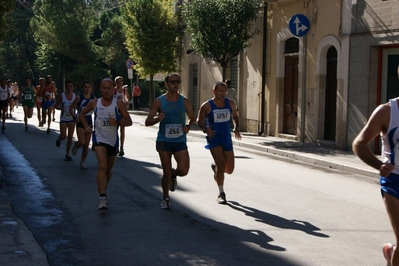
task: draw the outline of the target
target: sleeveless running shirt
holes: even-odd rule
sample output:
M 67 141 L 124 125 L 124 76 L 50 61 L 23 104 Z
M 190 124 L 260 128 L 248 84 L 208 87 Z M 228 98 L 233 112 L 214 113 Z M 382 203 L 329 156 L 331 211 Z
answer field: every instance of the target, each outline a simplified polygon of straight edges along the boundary
M 78 112 L 81 112 L 87 105 L 90 101 L 90 100 L 95 99 L 94 95 L 90 95 L 90 98 L 86 99 L 82 93 L 80 96 L 80 102 L 78 104 Z M 87 113 L 85 117 L 88 122 L 92 121 L 92 115 L 94 111 L 89 111 L 91 112 Z
M 399 174 L 399 132 L 398 128 L 399 126 L 399 110 L 396 99 L 390 99 L 390 120 L 388 129 L 385 135 L 381 134 L 382 146 L 382 161 L 385 163 L 391 163 L 395 165 L 395 169 L 391 173 Z
M 69 109 L 75 99 L 76 96 L 73 92 L 71 100 L 68 100 L 64 93 L 62 93 L 62 108 L 60 116 L 60 121 L 63 122 L 73 122 L 74 120 L 72 114 L 70 114 Z
M 212 130 L 216 131 L 216 136 L 230 136 L 231 124 L 231 114 L 232 110 L 230 106 L 229 98 L 225 98 L 224 101 L 224 106 L 220 108 L 216 106 L 216 105 L 212 99 L 211 98 L 208 102 L 210 103 L 211 109 L 210 113 L 207 116 L 207 120 L 209 124 L 209 126 L 212 126 Z
M 161 100 L 161 111 L 165 113 L 165 118 L 160 122 L 159 129 L 157 137 L 157 141 L 178 142 L 186 142 L 186 135 L 183 131 L 183 126 L 185 125 L 186 117 L 185 118 L 186 111 L 184 103 L 184 97 L 181 95 L 179 95 L 179 99 L 175 102 L 168 102 L 164 94 L 158 98 Z
M 115 98 L 112 99 L 112 103 L 108 106 L 102 106 L 102 98 L 98 98 L 96 107 L 94 111 L 94 128 L 92 140 L 96 143 L 104 143 L 112 146 L 118 149 L 119 145 L 118 126 L 109 126 L 109 118 L 114 117 L 118 121 L 120 121 L 121 117 L 117 107 L 117 99 Z
M 8 100 L 9 90 L 6 85 L 5 88 L 4 88 L 0 86 L 0 101 L 4 101 Z
M 33 86 L 29 87 L 26 87 L 24 88 L 22 97 L 23 101 L 23 105 L 28 105 L 26 106 L 32 105 L 34 104 L 35 98 L 34 100 L 35 95 L 34 91 Z

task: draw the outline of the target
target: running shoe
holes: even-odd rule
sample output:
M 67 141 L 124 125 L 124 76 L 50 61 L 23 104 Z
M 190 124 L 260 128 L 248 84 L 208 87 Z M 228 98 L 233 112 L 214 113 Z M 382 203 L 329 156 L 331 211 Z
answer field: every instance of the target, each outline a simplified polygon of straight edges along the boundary
M 161 203 L 161 208 L 165 210 L 169 210 L 170 208 L 170 198 L 168 197 L 166 198 L 164 198 Z
M 28 126 L 25 126 L 25 131 L 28 131 Z
M 4 131 L 6 129 L 5 126 L 2 126 L 2 131 Z
M 124 150 L 125 149 L 121 148 L 120 149 L 118 156 L 122 157 L 123 155 L 124 157 Z
M 385 243 L 383 246 L 383 253 L 385 260 L 386 258 L 387 264 L 385 265 L 390 266 L 391 266 L 391 262 L 392 254 L 396 248 L 396 246 L 391 244 L 392 243 Z
M 84 162 L 80 162 L 80 168 L 82 169 L 86 169 L 89 167 L 86 166 Z
M 172 191 L 172 192 L 176 190 L 177 186 L 177 177 L 175 173 L 175 169 L 172 168 L 172 174 L 170 187 L 170 191 Z
M 78 143 L 77 141 L 76 141 L 73 147 L 71 153 L 73 154 L 71 155 L 76 155 L 77 152 L 79 148 Z
M 216 164 L 214 163 L 211 164 L 211 169 L 212 169 L 215 174 L 216 172 Z
M 98 210 L 106 210 L 108 209 L 108 205 L 107 198 L 105 197 L 100 197 L 99 200 Z
M 44 126 L 43 125 L 40 121 L 38 126 L 40 127 Z
M 47 129 L 47 134 L 51 133 L 50 132 L 50 128 Z
M 220 193 L 217 199 L 218 204 L 227 204 L 226 195 L 223 191 L 222 193 Z
M 65 157 L 64 161 L 72 161 L 73 160 L 71 156 L 67 155 L 65 155 Z
M 59 138 L 58 137 L 56 141 L 56 145 L 58 148 L 61 144 L 61 139 Z

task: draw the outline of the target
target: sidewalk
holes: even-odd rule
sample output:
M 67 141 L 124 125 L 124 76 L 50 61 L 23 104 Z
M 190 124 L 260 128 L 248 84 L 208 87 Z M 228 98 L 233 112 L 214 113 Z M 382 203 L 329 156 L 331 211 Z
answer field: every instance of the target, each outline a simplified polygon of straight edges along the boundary
M 271 156 L 278 156 L 325 168 L 345 171 L 351 173 L 378 178 L 378 172 L 362 162 L 351 152 L 299 142 L 281 138 L 266 136 L 257 136 L 259 135 L 243 132 L 241 141 L 233 140 L 236 149 L 240 147 L 247 148 L 268 154 Z M 1 173 L 0 176 L 0 265 L 17 266 L 48 266 L 46 255 L 41 247 L 37 242 L 27 226 L 14 213 L 9 202 L 5 183 L 1 183 Z M 147 111 L 129 111 L 133 116 L 134 123 L 143 124 L 147 115 Z M 204 138 L 204 133 L 197 126 L 193 126 L 188 136 L 195 137 Z M 0 134 L 0 147 L 4 147 L 3 143 L 8 141 L 3 134 Z M 22 108 L 15 111 L 20 120 Z

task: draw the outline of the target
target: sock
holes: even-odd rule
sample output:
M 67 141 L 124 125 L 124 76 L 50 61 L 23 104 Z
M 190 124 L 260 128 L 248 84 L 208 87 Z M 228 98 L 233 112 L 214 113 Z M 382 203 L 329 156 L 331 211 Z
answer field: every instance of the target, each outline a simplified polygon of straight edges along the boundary
M 100 194 L 100 198 L 105 198 L 106 195 L 104 194 Z
M 219 186 L 218 185 L 219 191 L 219 193 L 223 193 L 224 192 L 223 185 Z

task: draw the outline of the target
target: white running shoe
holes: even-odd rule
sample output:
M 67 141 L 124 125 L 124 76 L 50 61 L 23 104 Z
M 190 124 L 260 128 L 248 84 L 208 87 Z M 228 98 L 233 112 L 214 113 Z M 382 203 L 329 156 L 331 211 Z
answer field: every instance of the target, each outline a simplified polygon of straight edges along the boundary
M 396 246 L 390 243 L 385 243 L 383 246 L 383 253 L 385 260 L 386 258 L 387 264 L 385 265 L 390 266 L 391 266 L 391 262 L 392 256 L 393 253 L 396 248 Z
M 170 208 L 170 198 L 164 198 L 161 203 L 161 208 L 165 210 L 169 210 Z
M 85 164 L 84 162 L 80 162 L 80 168 L 85 170 L 86 169 L 88 168 Z
M 100 197 L 99 200 L 98 210 L 106 210 L 108 209 L 108 205 L 107 207 L 108 204 L 107 199 L 106 197 Z
M 76 140 L 75 143 L 71 151 L 72 155 L 76 155 L 77 152 L 79 148 L 78 143 Z

